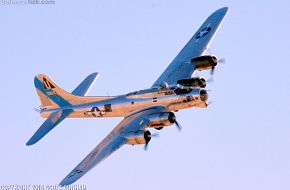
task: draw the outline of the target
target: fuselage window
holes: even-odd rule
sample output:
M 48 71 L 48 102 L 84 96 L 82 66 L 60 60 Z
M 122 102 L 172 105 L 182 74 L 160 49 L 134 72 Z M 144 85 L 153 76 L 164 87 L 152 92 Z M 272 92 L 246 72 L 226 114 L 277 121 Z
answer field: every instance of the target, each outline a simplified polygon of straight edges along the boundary
M 106 112 L 112 112 L 112 109 L 111 104 L 106 104 L 104 105 L 105 111 Z

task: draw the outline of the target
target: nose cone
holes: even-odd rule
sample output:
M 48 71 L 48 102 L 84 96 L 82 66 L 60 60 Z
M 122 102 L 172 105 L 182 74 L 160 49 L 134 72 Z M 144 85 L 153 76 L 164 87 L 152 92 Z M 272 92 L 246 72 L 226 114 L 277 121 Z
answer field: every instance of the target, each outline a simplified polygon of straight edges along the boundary
M 216 66 L 218 61 L 216 57 L 214 56 L 212 56 L 211 59 L 211 64 L 212 66 Z
M 200 89 L 200 99 L 205 102 L 206 101 L 208 100 L 208 94 L 206 90 L 202 89 L 201 91 Z

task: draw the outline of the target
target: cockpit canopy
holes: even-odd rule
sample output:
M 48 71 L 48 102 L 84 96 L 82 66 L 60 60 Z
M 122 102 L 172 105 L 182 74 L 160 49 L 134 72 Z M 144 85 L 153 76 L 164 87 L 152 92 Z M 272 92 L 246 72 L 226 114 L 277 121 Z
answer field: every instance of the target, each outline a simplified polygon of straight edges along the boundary
M 186 94 L 190 93 L 193 89 L 193 88 L 177 84 L 176 86 L 167 86 L 169 85 L 165 82 L 163 85 L 158 88 L 153 88 L 136 91 L 126 94 L 127 97 L 138 98 L 136 97 L 145 98 L 154 97 L 170 95 L 176 94 L 177 95 Z

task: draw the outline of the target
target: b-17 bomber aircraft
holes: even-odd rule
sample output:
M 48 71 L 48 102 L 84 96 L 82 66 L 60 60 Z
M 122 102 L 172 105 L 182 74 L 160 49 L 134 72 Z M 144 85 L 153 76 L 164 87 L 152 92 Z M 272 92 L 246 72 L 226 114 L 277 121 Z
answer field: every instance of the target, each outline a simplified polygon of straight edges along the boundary
M 39 111 L 42 117 L 47 119 L 25 145 L 29 146 L 34 144 L 42 138 L 51 130 L 66 118 L 92 118 L 115 117 L 124 117 L 122 121 L 100 142 L 98 146 L 94 149 L 61 181 L 60 186 L 70 185 L 77 180 L 119 148 L 126 144 L 133 145 L 144 144 L 146 148 L 152 136 L 148 128 L 154 128 L 158 130 L 174 124 L 180 129 L 180 127 L 173 112 L 183 109 L 195 107 L 206 108 L 208 105 L 208 93 L 205 89 L 207 82 L 204 78 L 198 77 L 194 77 L 194 72 L 205 70 L 213 71 L 219 61 L 214 55 L 204 55 L 207 49 L 229 8 L 225 7 L 212 13 L 161 75 L 153 84 L 150 88 L 145 89 L 118 96 L 86 96 L 87 93 L 98 75 L 98 73 L 94 73 L 90 75 L 74 90 L 70 93 L 63 90 L 45 75 L 39 74 L 35 77 L 34 82 L 41 104 Z

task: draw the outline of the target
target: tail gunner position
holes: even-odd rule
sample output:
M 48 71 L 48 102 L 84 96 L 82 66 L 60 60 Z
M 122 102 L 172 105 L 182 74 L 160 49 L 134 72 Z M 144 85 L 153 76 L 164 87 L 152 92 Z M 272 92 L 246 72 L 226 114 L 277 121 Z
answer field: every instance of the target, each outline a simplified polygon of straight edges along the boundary
M 61 186 L 69 185 L 76 181 L 92 168 L 125 144 L 135 145 L 138 144 L 145 144 L 145 149 L 152 136 L 148 128 L 154 128 L 159 130 L 165 127 L 174 124 L 180 129 L 180 127 L 173 112 L 178 110 L 196 107 L 207 108 L 208 92 L 204 89 L 206 86 L 206 79 L 192 76 L 194 71 L 209 70 L 213 71 L 218 62 L 215 56 L 204 54 L 229 8 L 225 7 L 216 11 L 211 15 L 207 19 L 161 75 L 153 84 L 150 88 L 129 93 L 124 95 L 114 96 L 86 96 L 91 86 L 97 77 L 99 73 L 94 73 L 88 76 L 75 90 L 70 93 L 63 90 L 45 75 L 40 74 L 35 77 L 34 82 L 41 104 L 39 111 L 42 117 L 47 119 L 25 145 L 30 146 L 37 142 L 62 121 L 66 118 L 87 118 L 110 117 L 124 117 L 122 121 L 100 142 L 101 143 L 86 156 L 61 182 Z

